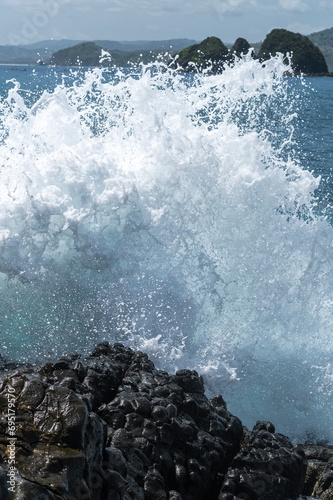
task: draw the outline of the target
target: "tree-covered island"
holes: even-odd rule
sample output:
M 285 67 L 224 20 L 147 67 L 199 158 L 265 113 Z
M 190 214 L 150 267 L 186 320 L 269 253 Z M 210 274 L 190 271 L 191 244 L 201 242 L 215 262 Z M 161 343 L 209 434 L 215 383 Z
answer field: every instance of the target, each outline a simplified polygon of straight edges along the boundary
M 249 42 L 243 38 L 238 38 L 232 47 L 228 47 L 218 38 L 213 36 L 207 38 L 200 43 L 193 44 L 177 52 L 170 50 L 163 53 L 157 50 L 124 52 L 120 50 L 114 50 L 108 51 L 107 56 L 101 59 L 102 51 L 106 48 L 92 42 L 81 43 L 55 52 L 50 61 L 50 65 L 73 66 L 108 66 L 127 67 L 141 62 L 145 64 L 163 60 L 172 69 L 188 72 L 198 72 L 205 71 L 211 73 L 222 73 L 225 64 L 231 64 L 235 57 L 248 53 L 251 49 Z M 328 67 L 322 52 L 308 37 L 282 29 L 273 29 L 265 38 L 257 54 L 252 50 L 252 56 L 264 61 L 270 57 L 280 53 L 290 58 L 292 67 L 296 74 L 305 74 L 309 75 L 320 74 L 328 74 Z

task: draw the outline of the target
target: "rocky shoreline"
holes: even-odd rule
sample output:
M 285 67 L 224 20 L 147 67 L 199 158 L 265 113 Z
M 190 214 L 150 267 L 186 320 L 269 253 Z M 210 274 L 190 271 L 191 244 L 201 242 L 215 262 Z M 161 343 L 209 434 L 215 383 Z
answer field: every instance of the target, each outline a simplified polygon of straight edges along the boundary
M 296 499 L 303 495 L 328 500 L 333 498 L 333 447 L 310 444 L 294 446 L 286 436 L 275 432 L 274 424 L 259 421 L 251 431 L 245 428 L 239 419 L 229 413 L 221 395 L 206 399 L 202 378 L 194 371 L 182 370 L 173 375 L 156 369 L 145 353 L 134 351 L 122 345 L 103 342 L 96 347 L 91 356 L 82 359 L 78 353 L 40 366 L 23 366 L 3 365 L 0 370 L 0 500 L 132 500 L 247 500 L 273 500 Z

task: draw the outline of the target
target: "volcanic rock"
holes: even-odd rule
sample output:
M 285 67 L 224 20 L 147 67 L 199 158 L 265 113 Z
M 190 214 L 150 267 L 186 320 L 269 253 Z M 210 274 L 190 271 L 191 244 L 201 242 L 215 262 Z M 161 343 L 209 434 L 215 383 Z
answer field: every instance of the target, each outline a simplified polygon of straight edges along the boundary
M 209 400 L 205 395 L 202 377 L 195 371 L 181 370 L 174 375 L 156 369 L 146 354 L 134 351 L 124 345 L 101 342 L 89 357 L 83 359 L 77 354 L 40 366 L 4 366 L 0 372 L 0 498 L 4 500 L 17 499 L 90 500 L 228 500 L 243 498 L 262 500 L 296 498 L 302 491 L 307 461 L 302 450 L 294 447 L 286 437 L 275 433 L 273 425 L 266 422 L 258 423 L 251 432 L 244 428 L 238 418 L 230 414 L 221 394 Z M 311 475 L 307 484 L 316 482 L 318 491 L 322 491 L 329 480 L 328 461 L 323 466 L 323 474 Z M 8 425 L 8 401 L 14 401 L 15 427 Z

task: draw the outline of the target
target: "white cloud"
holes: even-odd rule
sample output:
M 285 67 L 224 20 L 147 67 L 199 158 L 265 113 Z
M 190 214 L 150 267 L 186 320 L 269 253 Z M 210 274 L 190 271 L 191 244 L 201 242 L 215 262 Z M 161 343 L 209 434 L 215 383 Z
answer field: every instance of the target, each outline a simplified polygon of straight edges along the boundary
M 152 16 L 179 15 L 190 17 L 208 11 L 212 3 L 209 1 L 206 3 L 201 0 L 191 0 L 193 1 L 186 0 L 181 2 L 177 0 L 142 0 L 139 2 L 135 2 L 135 0 L 113 0 L 107 4 L 106 8 L 108 12 L 129 12 L 132 14 L 136 12 L 144 13 L 148 17 Z M 243 0 L 230 0 L 233 1 L 245 1 Z
M 328 9 L 333 9 L 333 4 L 331 0 L 327 1 L 328 0 L 324 0 L 320 1 L 320 4 L 319 4 L 321 8 Z
M 279 27 L 307 34 L 332 26 L 332 18 L 333 0 L 150 0 L 0 0 L 2 11 L 0 22 L 0 33 L 1 43 L 26 43 L 53 36 L 78 39 L 78 32 L 85 34 L 84 39 L 97 39 L 101 37 L 115 39 L 134 39 L 171 38 L 172 36 L 202 39 L 213 34 L 224 40 L 231 40 L 241 36 L 252 41 L 263 39 L 271 29 Z M 57 29 L 58 35 L 51 31 Z
M 291 24 L 286 27 L 287 30 L 304 35 L 308 35 L 321 30 L 323 28 L 319 28 L 308 24 L 304 24 L 300 22 L 296 22 L 292 24 Z
M 0 0 L 0 6 L 7 7 L 11 7 L 13 8 L 18 7 L 23 8 L 23 7 L 27 10 L 41 9 L 46 10 L 51 8 L 55 5 L 62 6 L 69 3 L 72 3 L 72 0 L 31 0 L 27 1 L 23 0 Z
M 231 13 L 242 12 L 245 6 L 255 6 L 256 4 L 256 0 L 212 0 L 212 4 L 220 15 L 225 15 L 223 14 Z
M 279 2 L 281 7 L 284 9 L 289 11 L 304 12 L 308 11 L 310 9 L 309 5 L 302 0 L 280 0 Z

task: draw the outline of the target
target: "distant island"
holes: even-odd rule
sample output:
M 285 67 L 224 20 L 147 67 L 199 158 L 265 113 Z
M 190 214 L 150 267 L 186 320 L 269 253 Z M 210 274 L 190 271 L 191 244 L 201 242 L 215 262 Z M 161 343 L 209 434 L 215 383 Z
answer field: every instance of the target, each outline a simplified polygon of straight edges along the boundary
M 161 49 L 149 50 L 134 50 L 127 52 L 116 50 L 109 50 L 103 45 L 98 45 L 94 42 L 86 42 L 64 49 L 60 50 L 54 53 L 49 63 L 50 65 L 63 66 L 105 66 L 128 67 L 141 63 L 146 64 L 161 59 L 170 60 L 170 54 L 175 54 L 175 50 L 161 51 Z M 166 51 L 167 55 L 163 56 Z
M 308 37 L 282 29 L 273 29 L 266 37 L 258 53 L 258 57 L 264 60 L 279 53 L 281 53 L 285 55 L 290 54 L 292 67 L 296 73 L 315 74 L 328 73 L 328 67 L 324 57 L 321 51 Z
M 307 75 L 328 74 L 329 72 L 327 64 L 321 50 L 308 37 L 282 29 L 274 29 L 267 35 L 258 52 L 258 56 L 252 51 L 252 57 L 257 57 L 263 61 L 279 53 L 290 57 L 291 65 L 296 74 L 302 73 Z M 170 66 L 175 69 L 178 67 L 188 72 L 205 70 L 214 73 L 223 71 L 224 64 L 232 62 L 235 57 L 238 57 L 249 52 L 251 47 L 247 40 L 243 38 L 238 38 L 230 50 L 216 37 L 209 37 L 202 42 L 181 50 L 172 61 Z
M 333 28 L 331 28 L 309 35 L 310 40 L 318 47 L 319 47 L 326 61 L 329 71 L 329 72 L 333 72 Z
M 312 75 L 333 73 L 333 28 L 331 28 L 308 36 L 308 37 L 282 29 L 274 29 L 266 37 L 264 41 L 251 44 L 244 38 L 238 38 L 234 44 L 224 43 L 215 36 L 209 37 L 200 42 L 187 39 L 173 39 L 161 41 L 147 41 L 119 42 L 107 40 L 84 41 L 64 40 L 52 40 L 45 42 L 39 42 L 25 46 L 0 46 L 0 63 L 11 64 L 49 64 L 59 66 L 95 66 L 128 67 L 141 63 L 146 64 L 158 60 L 169 64 L 171 68 L 181 68 L 185 71 L 208 71 L 213 73 L 222 71 L 225 64 L 231 62 L 235 57 L 246 53 L 252 48 L 252 56 L 264 60 L 279 52 L 292 54 L 291 62 L 295 72 Z
M 160 51 L 134 51 L 130 53 L 125 53 L 118 50 L 107 52 L 105 47 L 100 46 L 93 42 L 83 43 L 57 51 L 50 60 L 50 64 L 64 66 L 95 66 L 99 65 L 125 67 L 140 62 L 147 63 L 155 61 L 159 58 L 164 59 L 171 69 L 177 69 L 187 72 L 206 71 L 212 73 L 222 72 L 225 64 L 232 62 L 234 58 L 250 51 L 250 44 L 243 38 L 238 38 L 235 43 L 230 49 L 217 37 L 208 37 L 200 43 L 196 43 L 184 48 L 177 52 L 169 51 L 163 56 L 159 56 Z M 329 74 L 328 66 L 321 51 L 308 37 L 282 29 L 274 29 L 266 37 L 259 50 L 257 56 L 253 51 L 252 56 L 257 57 L 263 61 L 279 53 L 290 56 L 293 69 L 296 74 L 302 73 L 307 74 Z M 101 61 L 101 54 L 105 54 Z
M 228 59 L 229 53 L 228 49 L 218 37 L 208 37 L 200 43 L 183 49 L 175 56 L 169 66 L 174 69 L 180 68 L 187 72 L 208 70 L 213 73 L 222 71 L 223 65 Z
M 149 54 L 152 50 L 161 53 L 169 51 L 175 53 L 188 46 L 198 42 L 195 40 L 184 38 L 174 39 L 152 41 L 125 41 L 121 42 L 109 40 L 73 40 L 69 39 L 57 40 L 47 40 L 19 46 L 6 45 L 0 46 L 0 64 L 49 64 L 54 54 L 58 51 L 87 43 L 93 43 L 99 47 L 112 52 L 114 54 L 120 54 L 126 57 L 135 59 L 137 54 L 144 53 Z

